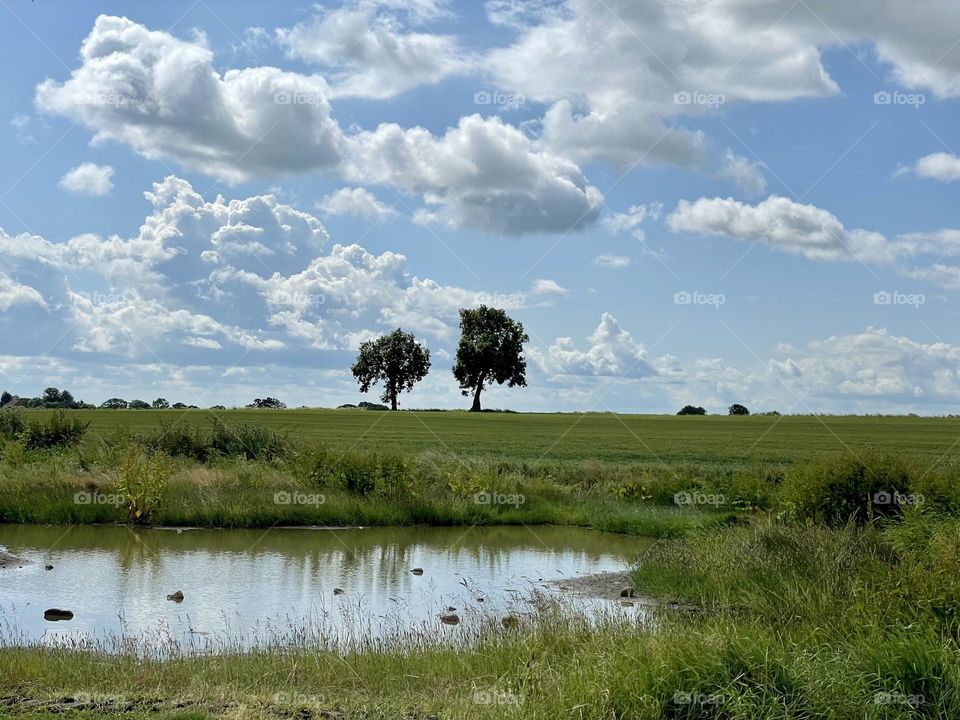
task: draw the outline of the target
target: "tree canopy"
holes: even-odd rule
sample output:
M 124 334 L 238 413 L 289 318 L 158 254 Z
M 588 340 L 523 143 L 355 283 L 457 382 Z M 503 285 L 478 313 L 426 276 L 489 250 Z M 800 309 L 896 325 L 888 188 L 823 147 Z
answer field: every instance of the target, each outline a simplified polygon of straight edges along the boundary
M 526 386 L 526 361 L 523 355 L 523 343 L 530 341 L 521 324 L 509 317 L 504 310 L 481 305 L 475 309 L 460 309 L 461 336 L 457 349 L 453 372 L 464 396 L 474 393 L 471 411 L 481 411 L 480 399 L 483 388 L 490 385 L 508 383 L 508 387 Z
M 389 334 L 361 344 L 356 361 L 351 368 L 352 373 L 360 385 L 361 392 L 367 393 L 371 386 L 379 383 L 383 383 L 382 402 L 389 402 L 392 410 L 397 410 L 397 395 L 403 391 L 411 391 L 415 383 L 423 379 L 428 373 L 430 366 L 430 354 L 428 349 L 418 343 L 414 335 L 398 328 Z

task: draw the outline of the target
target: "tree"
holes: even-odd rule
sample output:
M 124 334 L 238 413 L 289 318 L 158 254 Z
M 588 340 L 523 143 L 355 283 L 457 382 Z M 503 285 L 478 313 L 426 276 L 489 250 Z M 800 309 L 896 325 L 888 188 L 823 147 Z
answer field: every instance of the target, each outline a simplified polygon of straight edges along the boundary
M 7 391 L 3 391 L 0 395 L 0 408 L 4 407 L 10 404 L 14 399 L 13 395 Z
M 480 396 L 485 386 L 507 382 L 509 387 L 526 386 L 526 361 L 522 354 L 524 343 L 530 340 L 520 323 L 512 319 L 501 309 L 489 308 L 481 304 L 477 309 L 460 309 L 461 336 L 457 349 L 453 372 L 465 397 L 473 391 L 473 403 L 470 411 L 481 411 Z
M 65 390 L 62 391 L 53 387 L 45 389 L 43 394 L 38 404 L 45 408 L 52 408 L 57 409 L 68 408 L 72 409 L 78 407 L 78 404 L 70 392 Z
M 275 398 L 269 397 L 264 398 L 256 398 L 253 403 L 247 406 L 249 408 L 272 409 L 286 409 L 286 405 Z
M 741 404 L 735 403 L 729 407 L 728 414 L 731 415 L 749 415 L 750 413 L 749 409 L 745 406 Z
M 170 409 L 170 403 L 164 398 L 156 398 L 152 403 L 152 409 Z
M 119 398 L 112 398 L 103 402 L 100 406 L 100 408 L 105 409 L 127 409 L 128 405 L 127 401 Z
M 397 395 L 404 390 L 411 391 L 415 383 L 423 379 L 428 373 L 430 366 L 430 355 L 429 350 L 417 342 L 414 335 L 397 328 L 392 333 L 361 344 L 356 361 L 351 368 L 351 372 L 360 385 L 361 392 L 366 393 L 373 384 L 383 383 L 382 402 L 389 402 L 392 410 L 397 410 Z
M 129 409 L 133 409 L 137 410 L 142 409 L 148 409 L 152 406 L 143 400 L 135 399 L 129 402 Z
M 685 405 L 681 410 L 677 412 L 677 415 L 704 415 L 707 413 L 703 407 L 689 405 Z

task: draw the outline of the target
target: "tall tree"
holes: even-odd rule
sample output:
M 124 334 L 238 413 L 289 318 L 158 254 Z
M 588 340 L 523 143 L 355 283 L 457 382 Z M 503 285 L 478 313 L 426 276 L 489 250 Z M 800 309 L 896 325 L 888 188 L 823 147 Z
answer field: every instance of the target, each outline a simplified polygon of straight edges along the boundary
M 411 391 L 415 383 L 426 377 L 430 367 L 430 355 L 429 350 L 417 342 L 414 335 L 398 328 L 391 333 L 374 340 L 364 342 L 360 347 L 356 361 L 350 369 L 360 385 L 360 391 L 366 393 L 373 384 L 383 383 L 384 388 L 380 400 L 390 403 L 392 411 L 397 409 L 397 395 L 404 390 Z
M 481 305 L 476 309 L 460 309 L 461 336 L 457 349 L 453 372 L 465 397 L 473 393 L 472 411 L 481 411 L 480 396 L 485 386 L 507 382 L 509 387 L 526 386 L 526 362 L 523 356 L 523 343 L 530 341 L 521 323 L 513 320 L 501 309 L 491 308 Z

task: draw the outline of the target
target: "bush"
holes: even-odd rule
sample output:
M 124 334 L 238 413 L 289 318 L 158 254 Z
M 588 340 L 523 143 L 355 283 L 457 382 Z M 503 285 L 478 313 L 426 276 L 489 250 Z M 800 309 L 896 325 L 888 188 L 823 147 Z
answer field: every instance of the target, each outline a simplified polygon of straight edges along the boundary
M 5 409 L 0 411 L 0 438 L 13 439 L 19 438 L 26 428 L 26 424 L 20 411 L 15 409 Z
M 729 415 L 749 415 L 750 413 L 749 409 L 745 406 L 738 403 L 734 403 L 729 407 L 728 412 Z
M 309 459 L 307 473 L 308 478 L 322 487 L 338 486 L 351 493 L 363 496 L 378 495 L 395 499 L 408 496 L 413 488 L 414 471 L 412 466 L 404 457 L 362 452 L 333 453 L 325 449 L 319 449 Z
M 707 413 L 703 407 L 689 405 L 685 405 L 681 410 L 677 412 L 677 415 L 704 415 Z
M 842 455 L 795 467 L 788 475 L 783 487 L 783 497 L 788 507 L 799 519 L 823 522 L 836 526 L 842 525 L 852 519 L 859 525 L 880 517 L 895 517 L 900 515 L 904 505 L 912 503 L 910 468 L 899 457 L 882 455 L 864 458 L 852 455 Z
M 124 496 L 127 502 L 129 517 L 133 522 L 147 522 L 152 513 L 159 507 L 162 496 L 173 470 L 168 458 L 162 454 L 150 455 L 141 449 L 135 448 L 128 451 L 119 468 L 117 488 L 118 492 Z
M 84 423 L 75 417 L 68 418 L 67 413 L 61 409 L 45 422 L 33 420 L 22 434 L 22 441 L 27 450 L 38 450 L 70 447 L 79 444 L 90 423 Z
M 260 424 L 245 424 L 229 426 L 214 416 L 211 429 L 207 429 L 175 424 L 165 427 L 157 434 L 143 438 L 143 442 L 149 449 L 162 452 L 168 455 L 186 457 L 205 463 L 223 457 L 231 458 L 242 457 L 248 460 L 276 460 L 288 457 L 292 449 L 290 442 L 280 434 Z

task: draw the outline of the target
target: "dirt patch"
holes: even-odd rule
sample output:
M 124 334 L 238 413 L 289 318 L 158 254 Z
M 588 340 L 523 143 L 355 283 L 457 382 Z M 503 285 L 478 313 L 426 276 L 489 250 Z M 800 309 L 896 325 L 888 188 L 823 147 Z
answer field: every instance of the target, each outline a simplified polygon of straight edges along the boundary
M 30 561 L 13 555 L 0 548 L 0 569 L 19 568 L 32 563 Z
M 630 571 L 625 570 L 585 575 L 554 581 L 553 585 L 563 591 L 571 592 L 582 596 L 614 600 L 618 601 L 622 599 L 647 604 L 652 602 L 648 599 L 632 596 L 627 597 L 620 595 L 626 588 L 633 588 L 633 583 Z

